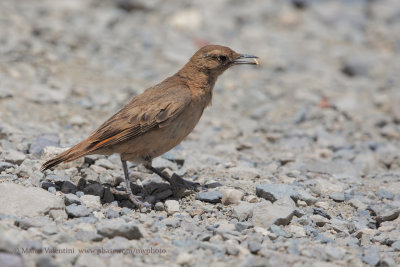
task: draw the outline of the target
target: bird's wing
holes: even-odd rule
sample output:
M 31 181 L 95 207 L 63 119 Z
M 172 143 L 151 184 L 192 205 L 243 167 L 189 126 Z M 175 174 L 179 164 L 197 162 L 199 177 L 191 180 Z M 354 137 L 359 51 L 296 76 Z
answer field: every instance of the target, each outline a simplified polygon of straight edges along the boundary
M 186 85 L 166 82 L 163 86 L 157 85 L 148 89 L 141 94 L 135 97 L 122 109 L 99 127 L 88 139 L 90 143 L 89 151 L 93 151 L 135 138 L 155 127 L 165 127 L 187 107 L 191 100 L 191 94 L 190 90 Z

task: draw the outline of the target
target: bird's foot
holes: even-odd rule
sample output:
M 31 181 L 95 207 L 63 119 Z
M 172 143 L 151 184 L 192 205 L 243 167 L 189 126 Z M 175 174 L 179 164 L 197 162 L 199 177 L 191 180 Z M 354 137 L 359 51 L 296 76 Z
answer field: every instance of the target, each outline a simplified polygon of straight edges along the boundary
M 181 188 L 194 191 L 198 191 L 197 192 L 203 189 L 204 189 L 204 187 L 198 183 L 192 182 L 184 179 L 180 176 L 174 173 L 170 179 L 170 183 L 172 187 L 177 188 Z
M 120 191 L 113 188 L 110 188 L 111 193 L 115 195 L 119 195 L 127 197 L 134 205 L 142 211 L 143 209 L 147 210 L 151 209 L 151 205 L 149 203 L 139 200 L 139 196 L 135 196 L 132 192 L 124 191 Z

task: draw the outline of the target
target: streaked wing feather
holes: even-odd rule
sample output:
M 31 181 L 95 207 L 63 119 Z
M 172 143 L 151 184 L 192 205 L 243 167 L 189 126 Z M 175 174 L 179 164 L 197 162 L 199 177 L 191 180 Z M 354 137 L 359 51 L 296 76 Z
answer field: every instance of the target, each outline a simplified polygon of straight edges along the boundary
M 167 82 L 162 88 L 157 86 L 147 89 L 144 93 L 133 98 L 126 106 L 104 123 L 88 138 L 92 144 L 91 151 L 108 147 L 137 137 L 157 126 L 161 128 L 166 126 L 184 110 L 190 102 L 191 98 L 191 91 L 183 84 L 179 85 Z M 169 84 L 172 86 L 164 87 Z

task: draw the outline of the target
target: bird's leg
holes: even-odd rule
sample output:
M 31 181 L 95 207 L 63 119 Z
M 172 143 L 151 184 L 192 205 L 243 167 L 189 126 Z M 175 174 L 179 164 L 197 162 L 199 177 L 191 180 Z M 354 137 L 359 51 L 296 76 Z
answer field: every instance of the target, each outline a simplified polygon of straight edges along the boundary
M 184 179 L 178 175 L 174 173 L 171 178 L 166 175 L 152 166 L 151 163 L 149 164 L 145 164 L 144 166 L 149 170 L 155 173 L 170 184 L 172 187 L 179 188 L 183 188 L 191 190 L 197 190 L 203 187 L 198 183 L 192 182 Z
M 134 205 L 140 209 L 149 207 L 149 205 L 148 203 L 144 203 L 138 199 L 138 197 L 133 194 L 131 189 L 129 175 L 126 161 L 121 159 L 125 178 L 126 188 L 127 193 L 130 200 Z

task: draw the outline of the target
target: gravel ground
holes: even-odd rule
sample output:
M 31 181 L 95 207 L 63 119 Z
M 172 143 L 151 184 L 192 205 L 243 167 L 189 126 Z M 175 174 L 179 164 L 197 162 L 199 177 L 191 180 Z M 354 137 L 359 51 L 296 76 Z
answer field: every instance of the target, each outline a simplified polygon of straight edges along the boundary
M 400 2 L 396 0 L 338 0 L 246 1 L 76 0 L 62 1 L 40 0 L 1 0 L 0 8 L 0 266 L 241 266 L 399 266 L 400 259 Z M 155 206 L 148 212 L 137 211 L 125 198 L 110 193 L 110 186 L 123 190 L 125 186 L 118 156 L 91 156 L 43 173 L 38 170 L 45 159 L 83 139 L 132 97 L 177 71 L 199 47 L 208 43 L 226 45 L 239 52 L 258 55 L 262 64 L 257 67 L 245 66 L 229 69 L 216 83 L 212 108 L 208 108 L 193 133 L 180 146 L 154 161 L 156 167 L 206 185 L 208 189 L 198 193 L 174 191 L 158 177 L 139 166 L 130 165 L 133 190 Z

